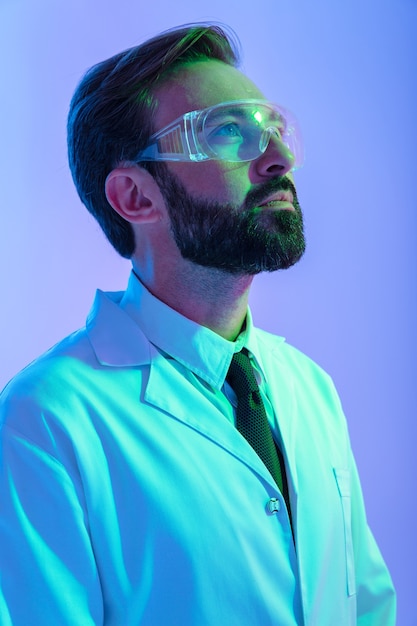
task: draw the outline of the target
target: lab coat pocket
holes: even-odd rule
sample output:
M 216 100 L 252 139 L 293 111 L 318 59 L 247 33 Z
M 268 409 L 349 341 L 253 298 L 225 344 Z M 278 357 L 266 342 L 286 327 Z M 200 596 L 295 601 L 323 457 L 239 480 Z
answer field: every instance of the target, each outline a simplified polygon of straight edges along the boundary
M 334 468 L 334 473 L 341 501 L 343 517 L 345 542 L 347 585 L 347 592 L 349 596 L 355 595 L 356 591 L 353 543 L 352 539 L 351 516 L 350 473 L 348 469 L 338 468 Z

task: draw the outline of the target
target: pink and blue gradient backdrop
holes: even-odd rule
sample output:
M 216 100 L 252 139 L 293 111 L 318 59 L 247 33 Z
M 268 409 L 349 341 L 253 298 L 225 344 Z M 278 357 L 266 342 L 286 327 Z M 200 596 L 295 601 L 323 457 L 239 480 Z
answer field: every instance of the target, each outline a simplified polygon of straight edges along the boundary
M 114 253 L 78 199 L 67 169 L 65 127 L 68 104 L 78 79 L 89 66 L 166 28 L 193 21 L 212 20 L 229 23 L 239 34 L 244 49 L 243 69 L 264 91 L 267 97 L 293 109 L 303 125 L 308 161 L 296 178 L 306 221 L 308 251 L 300 264 L 287 272 L 257 277 L 250 300 L 257 324 L 284 337 L 320 363 L 335 379 L 344 405 L 361 474 L 370 522 L 390 568 L 399 593 L 399 626 L 417 625 L 415 593 L 416 531 L 415 479 L 416 471 L 416 208 L 415 195 L 416 172 L 417 54 L 417 0 L 264 0 L 239 2 L 180 0 L 131 1 L 87 0 L 0 0 L 1 94 L 0 105 L 1 218 L 0 241 L 1 275 L 0 387 L 25 364 L 69 332 L 83 324 L 96 286 L 106 290 L 123 290 L 130 266 Z

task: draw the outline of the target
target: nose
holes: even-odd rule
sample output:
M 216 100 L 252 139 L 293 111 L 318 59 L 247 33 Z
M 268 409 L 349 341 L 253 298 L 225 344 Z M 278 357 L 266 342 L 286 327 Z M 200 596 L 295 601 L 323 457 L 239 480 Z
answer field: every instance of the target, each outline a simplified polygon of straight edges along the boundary
M 265 140 L 267 145 L 265 151 L 252 163 L 257 174 L 262 178 L 274 176 L 283 176 L 293 169 L 295 162 L 295 158 L 287 145 L 282 141 L 277 129 L 271 127 L 265 131 L 266 135 Z

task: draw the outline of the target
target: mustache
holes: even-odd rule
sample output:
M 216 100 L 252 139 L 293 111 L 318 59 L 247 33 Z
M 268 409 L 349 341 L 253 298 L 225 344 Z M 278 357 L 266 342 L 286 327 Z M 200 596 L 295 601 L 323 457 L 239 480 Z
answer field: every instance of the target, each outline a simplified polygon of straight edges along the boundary
M 244 204 L 244 209 L 248 210 L 260 205 L 265 201 L 273 194 L 280 191 L 292 191 L 295 203 L 297 200 L 297 195 L 295 186 L 290 179 L 285 176 L 281 177 L 278 177 L 271 179 L 264 183 L 259 184 L 256 188 L 248 192 Z

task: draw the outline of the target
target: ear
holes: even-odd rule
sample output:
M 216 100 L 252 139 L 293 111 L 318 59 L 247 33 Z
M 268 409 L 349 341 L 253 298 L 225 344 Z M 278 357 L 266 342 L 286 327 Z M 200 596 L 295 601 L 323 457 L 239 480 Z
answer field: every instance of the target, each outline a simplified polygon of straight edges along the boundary
M 105 183 L 105 191 L 107 199 L 111 206 L 122 218 L 131 223 L 151 223 L 160 221 L 162 215 L 163 199 L 158 186 L 153 177 L 145 170 L 137 166 L 119 167 L 111 171 L 107 177 Z

